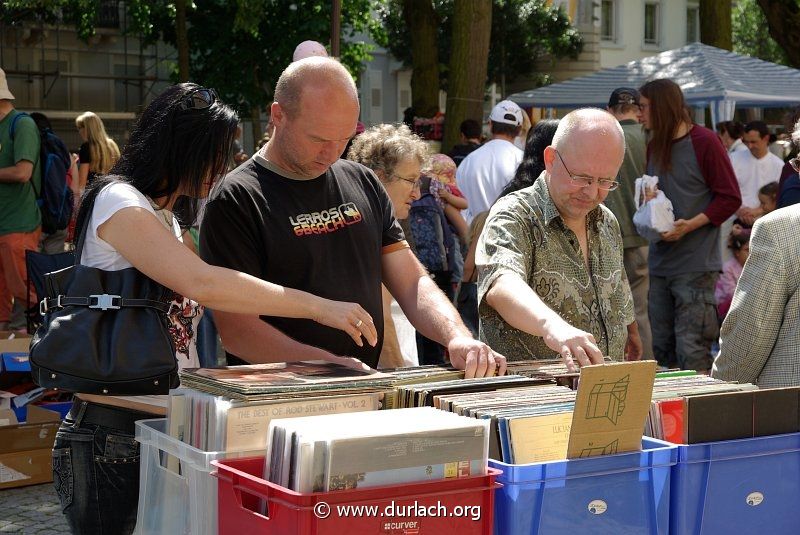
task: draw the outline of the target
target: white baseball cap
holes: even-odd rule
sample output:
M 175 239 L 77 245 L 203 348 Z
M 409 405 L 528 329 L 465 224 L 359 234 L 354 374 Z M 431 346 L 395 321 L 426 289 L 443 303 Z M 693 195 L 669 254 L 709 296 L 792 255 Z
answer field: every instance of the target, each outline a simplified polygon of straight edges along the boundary
M 320 43 L 312 40 L 308 40 L 299 44 L 294 51 L 293 56 L 293 62 L 313 56 L 328 57 L 327 49 Z
M 492 122 L 509 124 L 515 126 L 520 126 L 523 122 L 523 111 L 517 104 L 509 100 L 504 100 L 495 105 L 495 106 L 492 110 L 489 118 Z
M 14 100 L 15 98 L 13 94 L 9 90 L 8 86 L 5 72 L 0 68 L 0 99 Z

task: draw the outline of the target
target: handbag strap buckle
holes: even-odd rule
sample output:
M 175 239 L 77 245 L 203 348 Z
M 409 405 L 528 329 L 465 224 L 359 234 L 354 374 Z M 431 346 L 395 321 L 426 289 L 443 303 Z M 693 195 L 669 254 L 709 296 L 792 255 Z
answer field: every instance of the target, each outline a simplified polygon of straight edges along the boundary
M 39 304 L 39 313 L 43 316 L 52 308 L 63 308 L 62 299 L 63 295 L 59 295 L 54 298 L 43 298 Z
M 93 309 L 110 310 L 108 309 L 117 310 L 121 308 L 121 303 L 114 305 L 114 300 L 116 299 L 121 301 L 122 297 L 118 295 L 102 294 L 89 295 L 89 308 Z M 97 302 L 92 303 L 93 299 Z

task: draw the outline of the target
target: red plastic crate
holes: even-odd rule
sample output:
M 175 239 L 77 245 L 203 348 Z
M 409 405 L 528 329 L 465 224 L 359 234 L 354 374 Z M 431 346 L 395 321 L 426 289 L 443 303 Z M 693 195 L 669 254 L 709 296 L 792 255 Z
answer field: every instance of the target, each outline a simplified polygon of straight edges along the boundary
M 211 473 L 218 478 L 218 508 L 219 535 L 271 534 L 292 535 L 358 535 L 362 534 L 395 535 L 455 534 L 460 535 L 492 535 L 494 492 L 501 485 L 494 480 L 502 472 L 489 467 L 487 475 L 476 476 L 393 486 L 387 486 L 322 493 L 300 494 L 263 479 L 264 457 L 211 461 L 217 470 Z M 339 516 L 337 506 L 375 506 L 376 516 Z M 268 517 L 258 513 L 260 500 L 266 500 L 268 507 Z M 330 515 L 321 519 L 318 514 L 328 511 Z

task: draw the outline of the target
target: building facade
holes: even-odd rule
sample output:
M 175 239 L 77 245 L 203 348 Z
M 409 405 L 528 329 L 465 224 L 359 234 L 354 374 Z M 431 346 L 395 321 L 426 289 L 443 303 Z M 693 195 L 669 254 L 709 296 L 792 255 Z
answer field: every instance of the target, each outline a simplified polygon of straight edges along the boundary
M 16 96 L 15 107 L 21 110 L 42 112 L 50 118 L 55 131 L 73 151 L 82 143 L 74 125 L 74 118 L 86 111 L 96 112 L 102 119 L 110 136 L 121 146 L 141 104 L 146 104 L 169 84 L 170 73 L 176 60 L 176 50 L 161 42 L 146 46 L 137 38 L 127 33 L 128 21 L 124 3 L 119 0 L 100 0 L 101 8 L 95 35 L 86 43 L 80 40 L 74 27 L 25 21 L 0 23 L 0 65 L 6 73 L 10 90 Z
M 598 34 L 600 68 L 612 67 L 677 48 L 700 40 L 699 0 L 603 0 L 595 2 L 595 28 Z

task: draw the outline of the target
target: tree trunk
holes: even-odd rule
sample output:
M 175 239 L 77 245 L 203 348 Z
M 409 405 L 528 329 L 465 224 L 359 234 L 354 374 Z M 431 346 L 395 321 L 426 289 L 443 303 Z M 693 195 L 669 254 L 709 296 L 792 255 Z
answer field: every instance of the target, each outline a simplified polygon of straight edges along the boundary
M 448 89 L 445 128 L 442 152 L 446 153 L 458 142 L 461 122 L 469 117 L 482 123 L 484 95 L 487 79 L 489 45 L 491 32 L 492 0 L 455 0 L 454 5 L 452 44 L 448 80 Z
M 403 0 L 403 17 L 410 31 L 411 41 L 412 66 L 413 70 L 411 79 L 412 101 L 412 106 L 416 117 L 433 117 L 439 110 L 439 71 L 437 37 L 437 29 L 438 19 L 431 0 Z
M 700 39 L 702 43 L 726 50 L 732 50 L 732 11 L 731 0 L 700 0 L 699 8 L 700 30 Z
M 800 6 L 796 0 L 757 0 L 767 19 L 770 35 L 786 53 L 790 66 L 800 69 L 800 30 Z
M 185 82 L 189 81 L 189 43 L 186 22 L 186 0 L 176 0 L 175 4 L 176 14 L 175 24 L 176 26 L 176 43 L 178 54 L 178 60 L 179 82 Z

